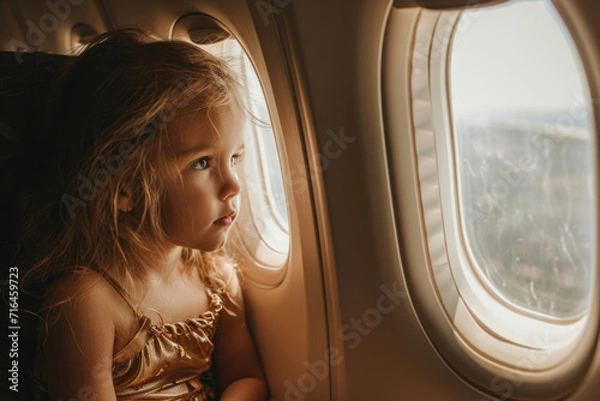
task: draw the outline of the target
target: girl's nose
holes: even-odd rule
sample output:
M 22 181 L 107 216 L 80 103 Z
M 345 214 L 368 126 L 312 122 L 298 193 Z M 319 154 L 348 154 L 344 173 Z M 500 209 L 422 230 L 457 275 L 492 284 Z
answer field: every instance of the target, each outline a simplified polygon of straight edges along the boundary
M 238 174 L 234 167 L 229 166 L 221 170 L 222 185 L 220 193 L 220 197 L 222 200 L 226 200 L 232 197 L 238 196 L 241 190 L 241 186 Z

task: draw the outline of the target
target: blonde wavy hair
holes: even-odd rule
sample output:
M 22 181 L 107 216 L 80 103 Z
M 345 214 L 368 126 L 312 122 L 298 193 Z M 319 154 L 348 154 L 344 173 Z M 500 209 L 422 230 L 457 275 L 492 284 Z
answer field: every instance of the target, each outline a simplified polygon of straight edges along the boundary
M 221 107 L 235 105 L 245 110 L 238 81 L 226 63 L 190 43 L 179 41 L 159 41 L 139 31 L 123 30 L 100 35 L 68 66 L 60 79 L 49 109 L 49 135 L 53 140 L 46 150 L 45 167 L 50 171 L 46 188 L 32 198 L 31 206 L 37 211 L 29 219 L 25 236 L 30 245 L 28 255 L 31 262 L 24 281 L 26 291 L 41 295 L 52 280 L 77 266 L 85 266 L 114 281 L 132 281 L 141 276 L 167 243 L 165 231 L 161 222 L 161 198 L 164 192 L 164 172 L 172 151 L 167 134 L 167 126 L 179 113 L 189 109 L 205 112 L 210 123 L 210 112 Z M 224 290 L 225 283 L 216 265 L 216 259 L 228 255 L 225 250 L 209 253 L 187 248 L 181 253 L 187 267 L 197 269 L 203 282 L 210 288 Z M 132 192 L 131 212 L 123 212 L 118 209 L 119 195 Z

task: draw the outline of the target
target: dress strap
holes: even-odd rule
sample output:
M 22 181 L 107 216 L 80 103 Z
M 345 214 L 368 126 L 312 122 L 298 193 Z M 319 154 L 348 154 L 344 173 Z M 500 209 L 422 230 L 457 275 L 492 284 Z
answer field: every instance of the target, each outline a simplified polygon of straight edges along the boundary
M 127 292 L 121 284 L 116 280 L 112 277 L 106 274 L 103 274 L 94 269 L 87 266 L 76 266 L 71 270 L 74 272 L 83 272 L 87 270 L 93 271 L 108 282 L 121 297 L 129 307 L 137 318 L 140 318 L 142 315 L 132 301 Z
M 115 290 L 123 299 L 130 308 L 136 317 L 140 318 L 142 315 L 134 304 L 127 292 L 121 284 L 116 281 L 113 277 L 109 276 L 103 276 L 109 284 L 111 284 Z

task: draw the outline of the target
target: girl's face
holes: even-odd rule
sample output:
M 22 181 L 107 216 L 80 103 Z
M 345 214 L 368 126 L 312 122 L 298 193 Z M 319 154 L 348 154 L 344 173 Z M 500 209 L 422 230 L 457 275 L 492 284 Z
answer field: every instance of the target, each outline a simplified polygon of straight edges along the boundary
M 170 174 L 166 180 L 165 193 L 163 197 L 162 217 L 168 238 L 175 245 L 188 247 L 208 252 L 216 250 L 225 244 L 229 231 L 239 212 L 240 184 L 237 169 L 242 160 L 244 149 L 243 131 L 244 125 L 244 116 L 237 107 L 224 107 L 211 112 L 212 124 L 208 123 L 205 112 L 183 113 L 170 124 L 168 134 L 173 145 L 175 158 L 174 163 L 180 176 Z

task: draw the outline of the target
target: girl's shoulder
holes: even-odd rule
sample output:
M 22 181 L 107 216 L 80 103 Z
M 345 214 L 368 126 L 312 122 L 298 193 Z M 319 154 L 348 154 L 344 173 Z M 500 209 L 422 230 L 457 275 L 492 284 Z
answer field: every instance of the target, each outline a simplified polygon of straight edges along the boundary
M 46 290 L 45 297 L 45 302 L 47 303 L 52 301 L 60 303 L 66 303 L 75 301 L 81 297 L 100 298 L 107 298 L 110 294 L 109 287 L 110 285 L 100 274 L 89 268 L 83 267 L 77 267 L 67 271 L 53 279 Z
M 76 315 L 97 314 L 102 309 L 100 316 L 116 321 L 125 313 L 131 313 L 128 306 L 119 290 L 98 272 L 86 267 L 77 267 L 63 274 L 52 281 L 45 293 L 42 310 L 46 310 L 49 315 L 58 314 Z
M 226 255 L 218 255 L 212 260 L 215 265 L 215 268 L 220 280 L 223 282 L 224 286 L 223 290 L 227 292 L 231 296 L 235 298 L 236 294 L 240 291 L 240 282 L 238 274 L 238 266 L 234 259 Z
M 222 280 L 227 281 L 236 276 L 237 270 L 237 264 L 232 257 L 225 255 L 219 255 L 214 257 L 214 263 L 217 270 Z
M 224 309 L 227 313 L 223 317 L 226 319 L 237 316 L 243 318 L 244 312 L 244 304 L 238 266 L 236 261 L 231 257 L 224 255 L 219 255 L 214 257 L 213 261 L 221 286 L 218 292 L 223 302 Z

